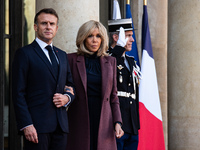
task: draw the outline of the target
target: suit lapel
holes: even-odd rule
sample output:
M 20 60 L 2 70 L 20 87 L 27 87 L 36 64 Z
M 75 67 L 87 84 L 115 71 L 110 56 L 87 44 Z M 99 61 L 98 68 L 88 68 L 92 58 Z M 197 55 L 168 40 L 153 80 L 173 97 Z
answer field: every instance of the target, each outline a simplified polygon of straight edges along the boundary
M 127 60 L 129 65 L 130 71 L 131 72 L 133 72 L 133 66 L 135 66 L 134 63 L 134 61 L 130 60 L 133 58 L 126 57 Z
M 57 80 L 53 72 L 53 70 L 51 64 L 46 56 L 36 41 L 35 40 L 32 44 L 34 48 L 35 51 L 42 60 L 46 65 L 47 67 L 50 71 L 55 80 Z
M 79 74 L 80 77 L 84 87 L 86 93 L 87 83 L 87 78 L 85 65 L 85 61 L 84 56 L 79 56 L 81 55 L 77 56 L 77 66 Z
M 63 55 L 58 51 L 56 47 L 53 46 L 54 51 L 57 57 L 59 62 L 59 66 L 58 77 L 58 82 L 62 74 L 62 69 L 63 71 L 62 67 L 67 67 L 62 65 L 64 64 L 61 62 L 64 62 L 63 57 Z
M 108 82 L 109 76 L 108 78 L 109 72 L 110 70 L 111 72 L 107 58 L 102 56 L 103 57 L 100 57 L 101 70 L 102 78 L 102 98 L 104 99 L 105 94 L 107 90 L 107 88 L 106 88 L 108 83 L 110 82 Z

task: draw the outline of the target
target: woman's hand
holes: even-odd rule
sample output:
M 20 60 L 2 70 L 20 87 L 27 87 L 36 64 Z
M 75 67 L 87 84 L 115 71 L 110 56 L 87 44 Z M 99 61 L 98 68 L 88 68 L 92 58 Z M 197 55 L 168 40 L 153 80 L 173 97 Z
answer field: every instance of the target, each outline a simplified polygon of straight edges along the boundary
M 124 135 L 124 131 L 122 129 L 120 124 L 118 123 L 116 123 L 115 126 L 115 132 L 116 138 L 120 138 Z
M 74 94 L 73 88 L 69 86 L 65 86 L 64 91 L 66 92 L 70 92 L 73 96 Z

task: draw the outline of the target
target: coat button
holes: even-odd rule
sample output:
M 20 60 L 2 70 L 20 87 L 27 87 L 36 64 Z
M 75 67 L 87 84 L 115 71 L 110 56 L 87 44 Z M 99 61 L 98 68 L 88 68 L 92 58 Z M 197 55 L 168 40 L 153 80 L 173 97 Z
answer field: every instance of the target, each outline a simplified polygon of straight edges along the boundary
M 132 104 L 132 101 L 130 101 L 130 104 Z
M 130 82 L 128 85 L 129 86 L 131 86 Z

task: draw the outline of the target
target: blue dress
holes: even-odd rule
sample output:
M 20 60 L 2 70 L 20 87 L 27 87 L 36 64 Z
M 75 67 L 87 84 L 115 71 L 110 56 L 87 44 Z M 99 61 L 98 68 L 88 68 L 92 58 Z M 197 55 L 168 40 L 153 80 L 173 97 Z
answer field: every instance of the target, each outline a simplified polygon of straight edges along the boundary
M 102 89 L 101 82 L 102 78 L 101 76 L 101 72 L 100 57 L 97 57 L 95 53 L 94 55 L 89 56 L 85 56 L 85 62 L 87 77 L 87 86 L 88 104 L 89 113 L 90 125 L 90 150 L 97 150 L 98 133 L 100 118 L 102 101 L 101 103 L 101 96 Z

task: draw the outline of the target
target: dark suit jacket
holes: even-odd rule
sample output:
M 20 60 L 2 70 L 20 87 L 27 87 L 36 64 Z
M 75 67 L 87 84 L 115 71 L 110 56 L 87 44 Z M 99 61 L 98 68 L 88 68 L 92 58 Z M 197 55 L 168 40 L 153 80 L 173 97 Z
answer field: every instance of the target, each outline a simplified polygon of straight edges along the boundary
M 70 131 L 68 137 L 68 150 L 90 150 L 90 130 L 88 106 L 87 95 L 87 79 L 84 56 L 77 55 L 76 52 L 72 54 L 68 54 L 69 63 L 70 65 L 76 90 L 76 96 L 75 100 L 72 104 L 69 109 L 69 121 L 70 119 L 69 125 Z M 100 56 L 100 61 L 102 77 L 102 104 L 100 120 L 99 126 L 98 143 L 98 150 L 116 150 L 116 141 L 114 133 L 114 122 L 122 122 L 120 110 L 119 105 L 119 101 L 117 96 L 116 77 L 116 59 L 112 57 L 108 56 Z
M 28 125 L 33 124 L 35 127 L 38 133 L 48 133 L 54 131 L 59 123 L 61 127 L 64 132 L 68 132 L 68 121 L 67 112 L 65 107 L 57 108 L 56 107 L 53 102 L 53 95 L 56 93 L 64 93 L 64 89 L 65 85 L 73 86 L 72 78 L 68 61 L 66 53 L 55 47 L 53 47 L 59 60 L 59 72 L 58 79 L 54 76 L 52 68 L 50 63 L 48 59 L 36 41 L 34 41 L 31 44 L 21 48 L 16 51 L 13 63 L 12 80 L 12 93 L 18 128 L 18 130 Z M 67 92 L 71 98 L 73 102 L 74 96 Z

